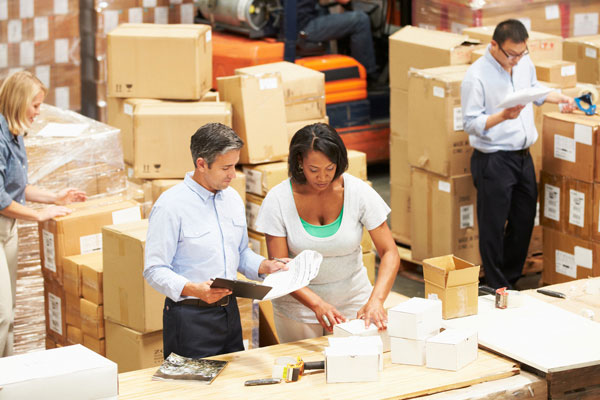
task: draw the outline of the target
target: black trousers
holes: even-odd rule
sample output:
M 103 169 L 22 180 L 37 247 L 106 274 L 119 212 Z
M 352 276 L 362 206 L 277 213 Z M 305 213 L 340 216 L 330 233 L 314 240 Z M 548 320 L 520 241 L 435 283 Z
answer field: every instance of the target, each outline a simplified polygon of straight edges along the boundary
M 500 151 L 493 153 L 484 153 L 474 150 L 471 160 L 471 170 L 474 184 L 477 190 L 477 214 L 479 230 L 479 247 L 487 285 L 494 288 L 507 287 L 512 288 L 521 275 L 523 266 L 526 259 L 536 214 L 537 187 L 533 162 L 529 151 Z
M 244 350 L 242 339 L 242 331 L 239 311 L 235 297 L 231 296 L 228 306 L 200 307 L 193 305 L 185 305 L 177 304 L 167 297 L 163 311 L 163 347 L 165 359 L 172 352 L 182 356 L 193 358 L 200 358 Z

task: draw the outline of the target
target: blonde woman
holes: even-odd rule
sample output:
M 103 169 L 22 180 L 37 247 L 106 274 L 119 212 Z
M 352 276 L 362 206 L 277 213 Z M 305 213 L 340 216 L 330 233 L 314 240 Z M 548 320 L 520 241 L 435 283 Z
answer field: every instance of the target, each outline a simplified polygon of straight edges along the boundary
M 16 284 L 17 260 L 17 232 L 16 219 L 35 221 L 43 221 L 68 214 L 72 211 L 62 205 L 75 201 L 84 201 L 86 197 L 85 193 L 71 187 L 55 193 L 28 184 L 27 175 L 28 166 L 23 137 L 26 131 L 40 112 L 40 107 L 47 92 L 42 82 L 29 72 L 21 71 L 6 78 L 0 86 L 0 357 L 9 356 L 13 351 L 13 331 Z M 25 201 L 56 204 L 37 211 L 25 205 Z

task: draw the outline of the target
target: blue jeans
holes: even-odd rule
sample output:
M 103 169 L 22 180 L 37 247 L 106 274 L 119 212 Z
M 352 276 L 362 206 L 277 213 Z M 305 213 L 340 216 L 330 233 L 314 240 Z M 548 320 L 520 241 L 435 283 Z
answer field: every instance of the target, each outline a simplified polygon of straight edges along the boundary
M 342 13 L 321 15 L 313 19 L 305 26 L 303 30 L 306 34 L 306 40 L 312 42 L 323 42 L 348 37 L 350 38 L 351 55 L 364 66 L 368 75 L 376 72 L 376 64 L 369 17 L 363 11 L 347 11 Z

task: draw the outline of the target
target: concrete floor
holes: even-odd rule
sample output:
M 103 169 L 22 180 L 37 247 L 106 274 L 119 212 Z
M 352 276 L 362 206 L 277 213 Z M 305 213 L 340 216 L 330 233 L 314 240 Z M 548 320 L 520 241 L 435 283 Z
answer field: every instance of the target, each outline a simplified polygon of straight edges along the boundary
M 386 202 L 390 206 L 390 190 L 389 167 L 389 163 L 379 163 L 368 166 L 368 178 L 372 183 L 374 188 Z M 409 297 L 424 297 L 424 284 L 420 282 L 398 275 L 396 279 L 392 290 Z M 517 288 L 521 290 L 539 287 L 540 277 L 540 273 L 532 275 L 524 276 L 517 283 Z M 376 275 L 378 270 L 378 263 L 376 266 Z M 388 224 L 391 223 L 388 216 Z

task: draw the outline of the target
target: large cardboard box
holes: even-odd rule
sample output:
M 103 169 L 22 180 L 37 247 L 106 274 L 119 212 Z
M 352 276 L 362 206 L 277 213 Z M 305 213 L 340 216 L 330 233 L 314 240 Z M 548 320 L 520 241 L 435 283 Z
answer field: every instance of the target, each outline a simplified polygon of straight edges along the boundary
M 586 182 L 600 181 L 600 170 L 597 166 L 598 162 L 596 153 L 600 153 L 596 148 L 600 143 L 597 139 L 597 135 L 600 125 L 600 116 L 586 116 L 581 112 L 571 114 L 557 113 L 549 113 L 544 116 L 543 133 L 543 170 L 551 174 L 567 176 Z
M 55 280 L 61 285 L 63 281 L 62 263 L 65 256 L 89 253 L 102 249 L 102 241 L 101 230 L 103 226 L 141 219 L 141 213 L 139 204 L 131 200 L 124 200 L 106 204 L 107 199 L 99 199 L 80 203 L 75 203 L 68 206 L 74 210 L 70 215 L 55 218 L 39 223 L 38 227 L 40 240 L 40 256 L 44 277 Z
M 584 82 L 596 84 L 600 84 L 600 35 L 573 37 L 564 40 L 564 59 L 570 61 L 575 62 L 577 66 L 577 77 L 580 82 Z M 599 25 L 596 22 L 596 27 Z
M 411 238 L 411 187 L 397 184 L 392 182 L 390 186 L 391 219 L 391 228 L 394 239 L 406 245 L 410 245 L 412 241 Z
M 67 343 L 68 345 L 77 344 L 82 344 L 83 342 L 83 334 L 81 329 L 77 327 L 67 324 Z
M 264 197 L 272 188 L 288 178 L 288 164 L 285 160 L 280 162 L 243 166 L 243 171 L 246 178 L 246 193 L 248 193 Z
M 81 257 L 81 255 L 66 257 L 63 260 L 63 287 L 65 292 L 73 295 L 79 297 L 81 296 L 81 289 L 79 269 L 79 263 L 76 257 Z
M 102 230 L 102 236 L 104 244 L 103 259 L 104 312 L 105 318 L 143 333 L 152 332 L 162 330 L 162 311 L 164 304 L 164 295 L 152 288 L 143 277 L 145 244 L 148 225 L 148 219 L 136 222 L 117 225 L 105 226 Z
M 184 181 L 181 179 L 157 179 L 157 180 L 151 180 L 152 203 L 156 202 L 162 193 L 174 186 Z
M 468 135 L 463 129 L 460 87 L 468 66 L 464 65 L 418 70 L 409 71 L 408 95 L 410 99 L 408 107 L 408 160 L 411 165 L 445 176 L 461 175 L 470 173 L 470 160 L 473 148 L 469 145 Z
M 235 74 L 240 75 L 246 74 L 259 77 L 263 74 L 280 73 L 284 92 L 286 121 L 289 122 L 323 118 L 325 114 L 325 73 L 299 65 L 285 61 L 279 62 L 235 69 Z
M 308 125 L 311 125 L 317 123 L 322 123 L 329 124 L 329 118 L 326 114 L 323 118 L 304 120 L 289 122 L 286 123 L 286 128 L 288 140 L 288 145 L 291 141 L 291 140 L 298 130 Z
M 210 26 L 178 24 L 169 25 L 153 24 L 122 24 L 107 35 L 108 95 L 114 97 L 176 99 L 181 100 L 199 99 L 211 88 L 212 76 L 212 46 Z
M 70 293 L 65 291 L 65 299 L 66 307 L 65 305 L 66 319 L 67 324 L 81 329 L 82 324 L 80 310 L 80 303 L 81 297 Z
M 563 176 L 550 174 L 542 170 L 539 190 L 540 208 L 540 225 L 559 231 L 564 231 L 565 227 L 565 211 L 566 199 L 565 195 L 566 191 L 565 179 Z
M 543 263 L 544 267 L 542 275 L 543 282 L 547 284 L 554 284 L 566 282 L 577 279 L 581 279 L 600 276 L 600 244 L 582 239 L 544 227 L 543 230 Z
M 66 318 L 66 305 L 64 289 L 56 282 L 48 279 L 44 279 L 44 297 L 45 313 L 46 333 L 56 344 L 65 345 L 67 337 Z
M 256 253 L 268 259 L 268 252 L 265 235 L 261 233 L 259 233 L 249 230 L 248 232 L 249 244 L 250 248 Z
M 574 62 L 559 60 L 539 60 L 534 63 L 536 70 L 536 76 L 539 81 L 549 82 L 554 84 L 561 88 L 570 88 L 575 86 L 577 82 L 576 66 Z
M 408 73 L 411 68 L 430 68 L 434 67 L 470 63 L 471 53 L 475 44 L 479 42 L 471 40 L 468 36 L 445 32 L 429 30 L 407 25 L 389 37 L 389 45 L 390 87 L 403 90 L 408 90 Z
M 576 180 L 571 178 L 565 177 L 565 198 L 566 202 L 565 213 L 565 233 L 587 240 L 592 240 L 593 188 L 593 184 Z
M 594 183 L 593 188 L 593 195 L 592 206 L 593 210 L 592 215 L 592 240 L 600 242 L 600 183 Z
M 356 150 L 348 149 L 347 153 L 348 157 L 348 168 L 346 172 L 347 173 L 356 177 L 362 180 L 367 180 L 367 156 L 364 152 Z
M 400 136 L 390 135 L 390 181 L 392 184 L 396 184 L 404 186 L 410 186 L 411 169 L 408 160 L 409 160 L 408 141 L 407 139 L 402 139 Z
M 449 254 L 453 254 L 474 264 L 480 264 L 479 243 L 476 204 L 477 193 L 470 174 L 446 178 L 417 168 L 412 168 L 411 204 L 411 246 L 413 259 L 418 260 Z
M 246 210 L 247 228 L 257 232 L 256 222 L 262 201 L 264 200 L 264 197 L 259 196 L 251 194 L 247 194 L 246 199 Z
M 423 260 L 423 273 L 425 281 L 425 297 L 429 298 L 433 295 L 442 301 L 443 313 L 443 318 L 448 319 L 477 314 L 478 308 L 478 288 L 480 267 L 452 255 L 444 256 Z
M 228 126 L 232 126 L 232 115 L 231 104 L 224 102 L 200 102 L 149 101 L 145 99 L 127 99 L 121 102 L 123 107 L 118 107 L 113 124 L 122 131 L 123 154 L 124 160 L 128 167 L 127 174 L 129 178 L 172 178 L 183 179 L 185 173 L 194 169 L 194 163 L 189 150 L 191 138 L 198 128 L 207 123 L 218 122 Z
M 390 90 L 390 125 L 391 137 L 396 136 L 402 139 L 406 140 L 408 136 L 408 107 L 409 103 L 408 98 L 408 92 L 406 89 L 402 89 L 391 87 Z
M 71 257 L 72 260 L 78 263 L 78 268 L 81 291 L 81 296 L 86 299 L 96 304 L 103 304 L 102 271 L 102 252 L 93 252 L 91 253 Z
M 80 305 L 80 309 L 82 320 L 82 333 L 97 339 L 101 339 L 105 337 L 105 330 L 103 306 L 91 302 L 82 298 Z
M 563 39 L 559 36 L 551 34 L 529 30 L 529 38 L 527 42 L 530 57 L 532 61 L 545 60 L 563 60 Z M 463 29 L 462 33 L 469 36 L 471 38 L 480 40 L 482 43 L 487 44 L 491 42 L 495 28 L 495 24 L 494 26 L 487 26 L 471 27 Z
M 163 341 L 162 330 L 145 334 L 115 323 L 109 320 L 105 320 L 106 338 L 106 357 L 118 364 L 118 369 L 119 373 L 137 370 L 161 365 L 164 360 L 163 349 Z M 158 312 L 161 316 L 163 312 Z
M 232 126 L 236 133 L 241 137 L 245 144 L 242 149 L 239 162 L 243 164 L 255 164 L 283 160 L 288 152 L 284 96 L 280 73 L 263 74 L 260 78 L 250 75 L 242 75 L 218 78 L 218 90 L 223 100 L 231 103 L 233 108 Z
M 106 343 L 105 338 L 98 339 L 83 333 L 83 345 L 89 349 L 105 357 L 106 357 Z

